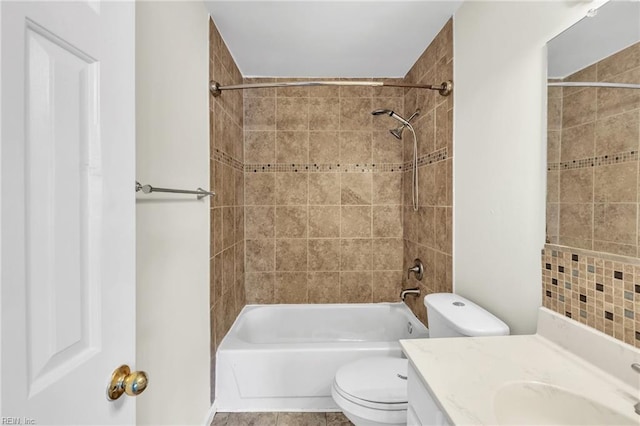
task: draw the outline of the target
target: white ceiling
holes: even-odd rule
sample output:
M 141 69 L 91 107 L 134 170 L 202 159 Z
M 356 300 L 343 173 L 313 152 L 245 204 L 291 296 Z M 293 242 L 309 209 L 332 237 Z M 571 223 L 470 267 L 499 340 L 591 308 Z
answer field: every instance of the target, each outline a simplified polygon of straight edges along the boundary
M 206 4 L 214 21 L 243 75 L 249 77 L 403 77 L 459 6 L 463 0 L 437 1 L 221 1 L 207 0 Z
M 595 17 L 586 17 L 553 39 L 548 44 L 548 78 L 564 78 L 598 61 L 635 43 L 640 41 L 640 0 L 630 1 L 610 1 L 598 9 Z

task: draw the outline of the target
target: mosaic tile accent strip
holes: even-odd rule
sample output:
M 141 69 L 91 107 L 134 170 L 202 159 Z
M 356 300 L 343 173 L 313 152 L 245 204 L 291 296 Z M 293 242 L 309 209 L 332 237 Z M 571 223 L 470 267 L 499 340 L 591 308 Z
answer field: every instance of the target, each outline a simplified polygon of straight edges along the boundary
M 370 164 L 339 164 L 335 163 L 313 164 L 304 163 L 296 164 L 285 164 L 278 163 L 274 164 L 245 164 L 244 169 L 245 172 L 267 173 L 272 172 L 325 172 L 329 173 L 334 172 L 392 172 L 403 171 L 403 164 L 396 163 Z
M 243 163 L 240 161 L 234 158 L 222 151 L 216 148 L 213 154 L 213 159 L 229 166 L 239 171 L 243 171 Z
M 600 257 L 601 253 L 582 250 L 578 254 L 572 248 L 548 245 L 542 250 L 543 306 L 596 329 L 640 349 L 640 284 L 640 267 L 635 259 L 617 256 L 618 260 L 611 260 L 612 255 L 607 255 L 608 259 Z
M 625 152 L 614 154 L 569 161 L 554 163 L 548 163 L 547 170 L 549 171 L 573 169 L 587 168 L 606 165 L 637 161 L 640 157 L 639 156 L 638 151 L 632 151 L 628 152 Z
M 446 147 L 423 156 L 418 157 L 418 167 L 425 165 L 432 164 L 437 162 L 446 160 L 448 157 L 448 150 Z M 409 161 L 404 163 L 405 170 L 410 170 L 413 162 Z
M 401 172 L 407 170 L 411 170 L 412 162 L 407 162 L 403 163 L 378 163 L 350 164 L 328 163 L 312 163 L 285 164 L 281 163 L 267 164 L 244 164 L 244 172 L 261 173 L 286 172 L 322 172 L 326 173 L 339 172 L 367 172 L 371 173 L 380 172 Z M 418 166 L 428 165 L 448 159 L 447 147 L 418 158 Z

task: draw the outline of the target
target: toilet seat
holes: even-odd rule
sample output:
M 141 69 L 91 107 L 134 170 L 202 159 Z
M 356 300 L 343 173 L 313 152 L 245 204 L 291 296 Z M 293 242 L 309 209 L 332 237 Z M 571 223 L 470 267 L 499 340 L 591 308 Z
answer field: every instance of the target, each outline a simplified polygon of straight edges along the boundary
M 406 409 L 407 403 L 407 373 L 408 363 L 407 359 L 387 357 L 372 357 L 358 360 L 343 366 L 337 371 L 334 381 L 336 389 L 343 397 L 366 407 L 381 409 Z
M 349 402 L 360 406 L 365 408 L 369 408 L 377 410 L 390 411 L 406 411 L 408 406 L 407 402 L 398 403 L 394 403 L 374 402 L 361 399 L 348 394 L 341 389 L 334 383 L 334 389 L 337 394 L 345 400 Z
M 406 424 L 406 419 L 408 403 L 406 378 L 408 365 L 407 359 L 387 357 L 373 357 L 359 360 L 343 366 L 337 371 L 332 388 L 332 396 L 348 417 L 357 424 L 352 417 L 360 420 L 362 424 Z

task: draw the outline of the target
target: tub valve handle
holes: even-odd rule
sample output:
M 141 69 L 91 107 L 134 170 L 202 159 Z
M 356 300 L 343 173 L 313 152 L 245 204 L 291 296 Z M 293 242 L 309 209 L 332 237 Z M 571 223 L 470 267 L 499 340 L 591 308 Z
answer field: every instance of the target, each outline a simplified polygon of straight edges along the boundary
M 422 280 L 422 279 L 424 275 L 424 267 L 420 259 L 416 258 L 415 260 L 414 258 L 414 266 L 410 268 L 408 268 L 407 279 L 409 279 L 412 272 L 414 273 L 417 280 Z

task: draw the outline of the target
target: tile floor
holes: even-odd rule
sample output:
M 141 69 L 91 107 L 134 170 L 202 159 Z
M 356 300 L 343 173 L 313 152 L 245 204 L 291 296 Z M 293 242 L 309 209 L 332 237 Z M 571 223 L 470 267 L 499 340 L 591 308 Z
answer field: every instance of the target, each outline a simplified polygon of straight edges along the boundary
M 214 418 L 210 426 L 352 426 L 353 424 L 341 413 L 217 413 Z

